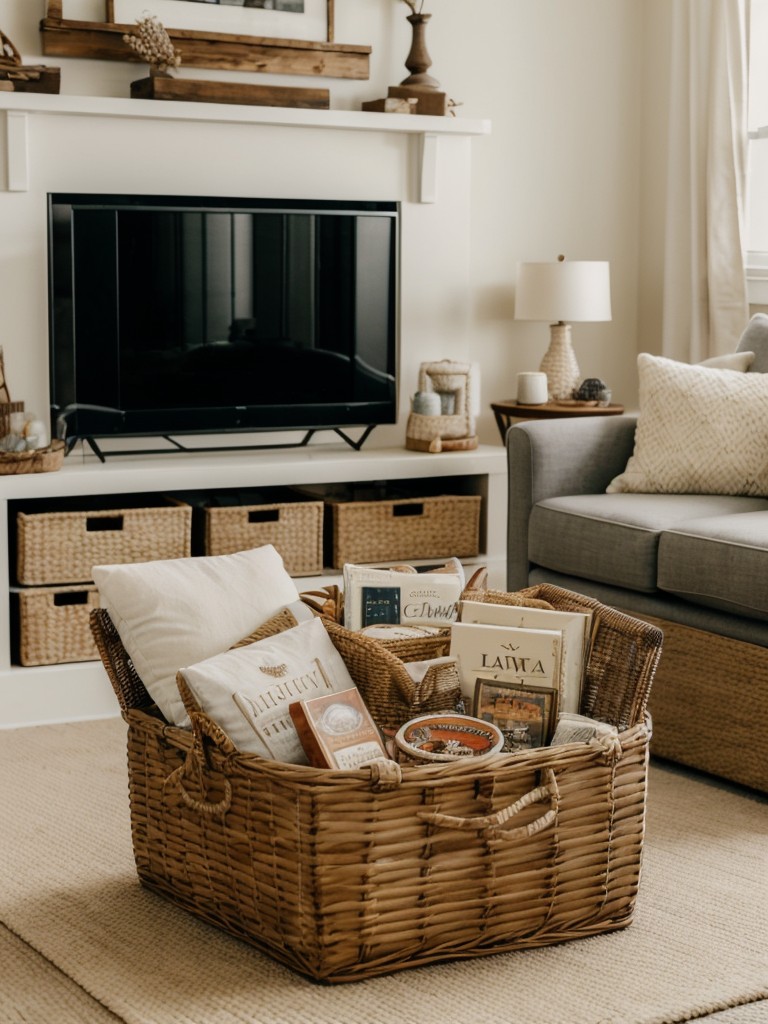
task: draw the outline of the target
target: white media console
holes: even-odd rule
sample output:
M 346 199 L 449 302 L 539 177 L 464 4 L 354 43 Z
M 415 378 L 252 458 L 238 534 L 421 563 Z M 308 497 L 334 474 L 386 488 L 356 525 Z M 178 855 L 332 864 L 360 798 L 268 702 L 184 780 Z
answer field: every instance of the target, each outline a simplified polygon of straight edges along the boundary
M 0 477 L 0 571 L 7 585 L 0 588 L 0 728 L 112 716 L 120 711 L 100 661 L 22 668 L 11 663 L 10 594 L 16 582 L 10 576 L 9 525 L 17 501 L 36 499 L 183 491 L 409 480 L 455 477 L 457 493 L 482 495 L 480 556 L 465 563 L 488 566 L 492 586 L 504 589 L 506 566 L 507 484 L 506 453 L 501 445 L 484 445 L 473 451 L 432 454 L 389 448 L 355 451 L 342 443 L 310 445 L 300 448 L 168 454 L 115 456 L 102 463 L 94 455 L 75 449 L 59 472 Z M 339 580 L 338 573 L 331 570 L 324 576 L 297 578 L 299 591 Z

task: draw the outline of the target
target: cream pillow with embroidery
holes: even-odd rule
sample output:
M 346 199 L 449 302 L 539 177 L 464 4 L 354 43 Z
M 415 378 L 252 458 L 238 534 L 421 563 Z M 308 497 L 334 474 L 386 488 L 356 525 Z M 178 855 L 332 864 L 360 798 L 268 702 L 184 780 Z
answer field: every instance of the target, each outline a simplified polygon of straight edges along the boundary
M 624 471 L 609 484 L 607 492 L 680 493 L 768 496 L 768 374 L 750 373 L 699 365 L 691 365 L 642 353 L 638 357 L 640 409 L 633 452 Z
M 275 635 L 242 647 L 238 647 L 181 670 L 183 676 L 198 703 L 208 716 L 221 727 L 240 750 L 287 763 L 309 764 L 289 713 L 290 703 L 352 688 L 355 684 L 319 616 Z

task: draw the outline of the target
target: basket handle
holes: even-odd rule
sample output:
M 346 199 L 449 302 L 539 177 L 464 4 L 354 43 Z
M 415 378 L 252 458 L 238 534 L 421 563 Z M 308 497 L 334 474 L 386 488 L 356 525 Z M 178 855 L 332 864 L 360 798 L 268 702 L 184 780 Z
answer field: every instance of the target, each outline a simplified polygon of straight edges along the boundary
M 232 787 L 229 779 L 224 776 L 224 795 L 219 801 L 212 802 L 193 797 L 184 786 L 183 781 L 187 776 L 196 776 L 202 790 L 204 769 L 211 767 L 207 754 L 206 739 L 227 754 L 232 752 L 233 747 L 230 740 L 222 730 L 204 714 L 192 711 L 190 715 L 194 733 L 194 741 L 184 761 L 165 779 L 164 787 L 174 786 L 178 791 L 185 805 L 192 810 L 208 816 L 224 815 L 230 809 L 232 798 Z
M 419 811 L 417 816 L 430 824 L 461 831 L 478 831 L 491 838 L 510 840 L 530 837 L 553 825 L 557 820 L 560 798 L 559 789 L 554 771 L 549 768 L 543 771 L 547 782 L 528 792 L 512 804 L 490 815 L 471 817 L 460 817 L 434 812 Z M 549 797 L 550 807 L 543 815 L 526 825 L 508 829 L 501 827 L 510 819 L 527 807 Z

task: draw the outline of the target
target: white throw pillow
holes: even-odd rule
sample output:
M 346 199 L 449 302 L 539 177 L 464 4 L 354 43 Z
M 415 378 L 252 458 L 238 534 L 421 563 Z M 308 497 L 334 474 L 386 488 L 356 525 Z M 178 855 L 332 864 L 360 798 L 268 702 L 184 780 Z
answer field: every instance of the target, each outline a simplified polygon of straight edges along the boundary
M 307 764 L 308 760 L 292 722 L 288 708 L 290 703 L 352 688 L 355 684 L 320 619 L 314 618 L 276 635 L 217 655 L 202 662 L 182 669 L 182 674 L 199 705 L 221 727 L 240 750 L 259 754 L 264 757 L 289 763 Z
M 747 372 L 750 368 L 755 358 L 755 353 L 750 351 L 731 353 L 719 356 L 711 357 L 696 364 L 701 366 L 724 369 L 730 369 L 742 372 Z
M 749 373 L 682 363 L 642 353 L 638 357 L 640 411 L 636 430 L 634 451 L 624 471 L 609 484 L 607 492 L 681 493 L 768 496 L 768 374 Z
M 99 591 L 102 607 L 106 608 L 137 671 L 151 697 L 169 722 L 178 725 L 187 724 L 188 718 L 176 685 L 176 674 L 180 667 L 226 650 L 288 604 L 298 599 L 298 591 L 272 544 L 228 555 L 174 559 L 140 563 L 96 566 L 92 575 Z

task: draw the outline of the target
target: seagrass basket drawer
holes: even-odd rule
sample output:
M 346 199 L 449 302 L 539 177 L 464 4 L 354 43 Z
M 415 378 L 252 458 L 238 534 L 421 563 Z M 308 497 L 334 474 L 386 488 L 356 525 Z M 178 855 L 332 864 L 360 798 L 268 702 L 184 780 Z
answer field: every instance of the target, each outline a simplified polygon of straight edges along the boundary
M 324 506 L 321 500 L 302 500 L 300 496 L 283 491 L 272 494 L 267 490 L 261 494 L 252 496 L 244 495 L 242 503 L 216 498 L 206 502 L 201 511 L 204 517 L 204 533 L 203 550 L 205 555 L 220 555 L 272 544 L 282 557 L 286 571 L 293 576 L 307 576 L 321 573 L 323 568 L 323 524 Z
M 96 585 L 58 587 L 37 587 L 11 592 L 12 604 L 13 662 L 25 666 L 36 666 L 95 660 L 100 657 L 90 628 L 90 612 L 100 606 Z
M 352 487 L 340 487 L 325 493 L 326 514 L 325 535 L 326 555 L 334 568 L 342 568 L 345 563 L 366 563 L 421 559 L 477 556 L 480 551 L 481 496 L 449 493 L 409 493 L 400 487 L 391 493 Z
M 20 585 L 52 585 L 91 582 L 93 565 L 127 563 L 186 557 L 191 554 L 191 507 L 161 495 L 121 495 L 114 499 L 105 498 L 59 499 L 46 504 L 30 503 L 18 509 L 15 517 L 16 537 L 16 579 Z

